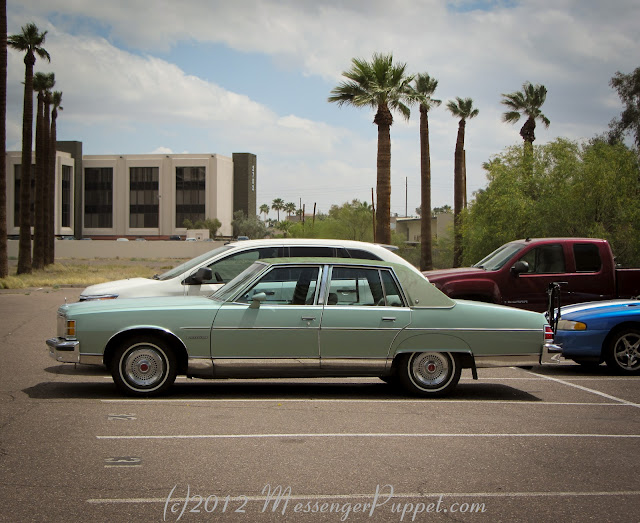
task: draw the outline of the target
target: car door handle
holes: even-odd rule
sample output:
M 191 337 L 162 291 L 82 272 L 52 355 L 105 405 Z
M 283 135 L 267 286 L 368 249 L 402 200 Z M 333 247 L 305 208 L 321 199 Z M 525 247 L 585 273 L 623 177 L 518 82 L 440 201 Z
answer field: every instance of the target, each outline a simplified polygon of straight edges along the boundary
M 315 321 L 316 317 L 308 317 L 304 316 L 300 318 L 304 321 Z
M 382 321 L 396 321 L 396 317 L 382 317 Z

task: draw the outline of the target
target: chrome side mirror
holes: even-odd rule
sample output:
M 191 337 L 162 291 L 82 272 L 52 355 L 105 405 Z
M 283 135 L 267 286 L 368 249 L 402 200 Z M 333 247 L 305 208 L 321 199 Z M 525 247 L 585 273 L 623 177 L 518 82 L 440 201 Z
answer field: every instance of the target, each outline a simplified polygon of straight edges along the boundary
M 256 309 L 260 307 L 261 302 L 265 301 L 267 297 L 265 293 L 261 292 L 254 295 L 253 295 L 251 304 L 250 304 L 249 308 Z

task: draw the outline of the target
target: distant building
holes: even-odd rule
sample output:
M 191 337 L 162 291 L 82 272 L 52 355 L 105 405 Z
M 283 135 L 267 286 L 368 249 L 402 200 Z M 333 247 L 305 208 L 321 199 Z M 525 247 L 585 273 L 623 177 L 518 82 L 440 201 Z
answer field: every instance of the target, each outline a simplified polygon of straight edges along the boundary
M 421 218 L 417 217 L 395 217 L 391 219 L 395 222 L 395 230 L 404 237 L 407 243 L 420 243 L 421 239 Z M 440 213 L 431 217 L 432 238 L 435 240 L 451 233 L 453 226 L 453 214 L 449 213 Z
M 248 217 L 256 214 L 257 161 L 255 155 L 250 153 L 233 153 L 233 159 L 217 154 L 145 154 L 123 155 L 82 155 L 82 142 L 57 142 L 55 181 L 55 234 L 59 236 L 91 237 L 156 236 L 186 235 L 184 220 L 217 219 L 221 222 L 220 235 L 232 236 L 231 222 L 235 211 L 242 210 Z M 8 152 L 6 157 L 7 177 L 7 234 L 19 234 L 19 192 L 21 172 L 21 152 Z

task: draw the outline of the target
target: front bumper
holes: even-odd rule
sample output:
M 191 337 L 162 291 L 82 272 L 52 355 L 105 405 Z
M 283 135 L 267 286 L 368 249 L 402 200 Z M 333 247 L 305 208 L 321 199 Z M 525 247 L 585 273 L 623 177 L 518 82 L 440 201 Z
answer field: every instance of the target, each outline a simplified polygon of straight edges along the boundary
M 544 343 L 542 353 L 540 359 L 540 364 L 556 364 L 560 363 L 560 359 L 562 356 L 562 346 L 558 344 L 552 343 Z
M 47 340 L 46 343 L 49 348 L 49 355 L 58 362 L 71 363 L 80 363 L 80 345 L 79 341 L 73 340 L 67 340 L 63 338 L 56 337 Z

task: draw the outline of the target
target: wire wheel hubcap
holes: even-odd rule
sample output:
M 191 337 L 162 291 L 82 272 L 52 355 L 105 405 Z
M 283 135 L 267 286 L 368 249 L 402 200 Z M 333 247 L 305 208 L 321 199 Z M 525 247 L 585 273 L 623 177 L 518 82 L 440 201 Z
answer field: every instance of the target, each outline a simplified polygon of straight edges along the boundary
M 139 387 L 152 387 L 162 380 L 165 374 L 166 364 L 160 352 L 152 346 L 144 345 L 140 345 L 132 348 L 125 356 L 122 367 L 127 381 Z
M 452 365 L 449 359 L 445 354 L 435 353 L 422 353 L 414 356 L 411 361 L 411 373 L 417 385 L 426 388 L 436 388 L 446 383 L 450 377 Z

